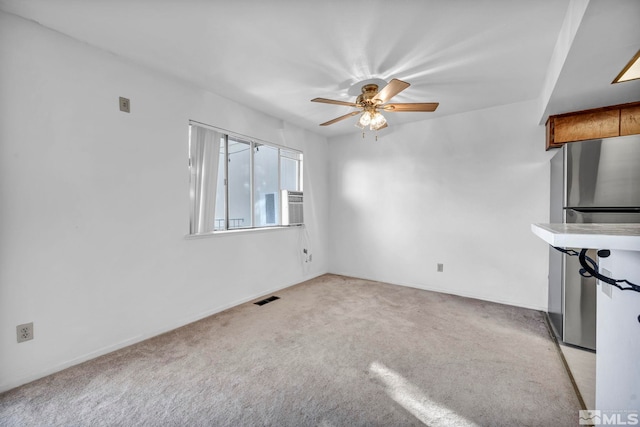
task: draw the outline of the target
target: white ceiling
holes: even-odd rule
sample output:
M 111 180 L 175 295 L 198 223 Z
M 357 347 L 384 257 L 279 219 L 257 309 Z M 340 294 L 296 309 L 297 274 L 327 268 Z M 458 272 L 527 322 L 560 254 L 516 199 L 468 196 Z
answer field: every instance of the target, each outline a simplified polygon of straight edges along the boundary
M 212 0 L 208 1 L 96 0 L 0 0 L 0 8 L 144 65 L 194 83 L 216 93 L 329 137 L 354 131 L 355 118 L 327 127 L 318 127 L 320 123 L 349 112 L 350 108 L 309 102 L 314 96 L 353 101 L 354 84 L 367 79 L 402 79 L 412 85 L 392 100 L 399 102 L 441 102 L 436 113 L 387 113 L 390 125 L 539 98 L 570 0 L 313 0 Z M 640 100 L 639 82 L 624 83 L 613 89 L 609 83 L 640 47 L 640 0 L 591 0 L 544 112 L 550 114 Z
M 610 84 L 613 80 L 640 49 L 640 0 L 590 0 L 559 76 L 551 98 L 546 106 L 545 115 L 562 113 L 638 101 L 640 101 L 640 80 L 631 81 L 617 84 Z

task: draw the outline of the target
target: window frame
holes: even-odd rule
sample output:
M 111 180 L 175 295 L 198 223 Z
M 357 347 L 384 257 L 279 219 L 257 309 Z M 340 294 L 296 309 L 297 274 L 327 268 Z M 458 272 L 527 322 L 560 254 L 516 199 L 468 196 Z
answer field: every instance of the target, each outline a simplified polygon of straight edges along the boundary
M 188 146 L 189 184 L 190 221 L 188 237 L 202 237 L 211 235 L 233 233 L 248 231 L 287 228 L 293 227 L 288 225 L 282 225 L 282 168 L 282 161 L 283 151 L 297 154 L 298 160 L 285 156 L 297 162 L 296 180 L 299 188 L 297 191 L 303 191 L 304 152 L 300 150 L 245 135 L 222 128 L 193 120 L 189 120 L 189 129 L 193 126 L 205 128 L 220 133 L 224 138 L 224 152 L 220 153 L 220 158 L 224 158 L 224 172 L 222 176 L 224 180 L 224 211 L 225 215 L 223 229 L 216 229 L 214 224 L 213 231 L 198 232 L 194 230 L 195 207 L 197 194 L 191 191 L 193 175 L 192 170 L 195 166 L 192 160 L 192 140 L 189 136 Z M 230 227 L 229 206 L 229 155 L 229 142 L 230 138 L 249 144 L 250 220 L 250 225 L 245 227 Z M 277 170 L 278 202 L 276 207 L 277 213 L 277 223 L 268 225 L 256 226 L 255 201 L 255 146 L 266 146 L 277 150 Z M 215 213 L 210 220 L 216 222 Z M 217 192 L 217 187 L 213 190 Z

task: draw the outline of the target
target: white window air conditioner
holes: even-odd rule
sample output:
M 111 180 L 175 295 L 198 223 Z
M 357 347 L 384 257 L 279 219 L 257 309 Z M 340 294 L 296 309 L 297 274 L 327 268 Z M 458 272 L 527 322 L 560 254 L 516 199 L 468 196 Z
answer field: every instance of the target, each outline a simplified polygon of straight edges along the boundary
M 281 200 L 282 202 L 282 225 L 288 226 L 293 225 L 300 225 L 304 224 L 303 213 L 303 192 L 297 191 L 282 190 Z

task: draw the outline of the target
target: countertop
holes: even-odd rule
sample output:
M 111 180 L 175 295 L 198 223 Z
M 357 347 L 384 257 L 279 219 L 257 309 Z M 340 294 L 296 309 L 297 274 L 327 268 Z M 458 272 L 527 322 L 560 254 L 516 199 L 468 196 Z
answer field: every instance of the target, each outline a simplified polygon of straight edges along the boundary
M 532 224 L 531 228 L 534 234 L 553 246 L 562 247 L 620 250 L 640 251 L 640 224 L 567 224 L 554 223 L 550 224 Z

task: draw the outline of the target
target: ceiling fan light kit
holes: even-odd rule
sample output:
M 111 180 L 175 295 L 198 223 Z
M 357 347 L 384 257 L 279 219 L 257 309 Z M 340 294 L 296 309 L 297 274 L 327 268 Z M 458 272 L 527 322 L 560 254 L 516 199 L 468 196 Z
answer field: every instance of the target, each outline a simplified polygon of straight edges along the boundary
M 387 120 L 378 110 L 389 112 L 431 112 L 435 111 L 439 104 L 437 103 L 395 103 L 387 104 L 387 101 L 411 85 L 409 83 L 396 79 L 392 79 L 385 87 L 378 91 L 379 86 L 376 84 L 365 84 L 361 89 L 361 94 L 357 97 L 355 102 L 349 102 L 334 100 L 323 98 L 315 98 L 310 101 L 351 107 L 359 109 L 329 121 L 320 124 L 320 126 L 327 126 L 359 114 L 360 118 L 356 123 L 356 127 L 363 129 L 368 125 L 370 130 L 377 131 L 387 127 Z

